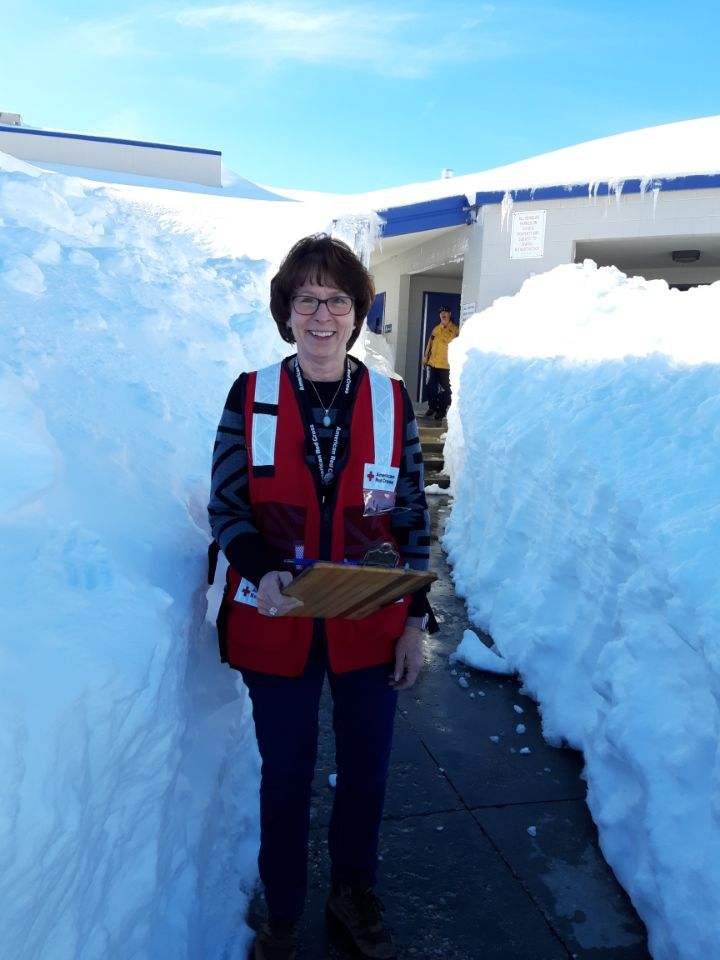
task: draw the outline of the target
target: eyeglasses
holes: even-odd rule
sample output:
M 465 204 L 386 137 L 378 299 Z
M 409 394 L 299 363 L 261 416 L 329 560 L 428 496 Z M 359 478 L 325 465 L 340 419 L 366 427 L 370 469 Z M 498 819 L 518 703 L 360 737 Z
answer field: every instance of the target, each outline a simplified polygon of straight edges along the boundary
M 290 299 L 295 310 L 299 315 L 306 316 L 310 316 L 316 313 L 322 303 L 326 304 L 328 310 L 331 315 L 339 317 L 348 315 L 352 309 L 354 301 L 353 298 L 345 295 L 337 295 L 324 299 L 308 295 L 295 295 Z

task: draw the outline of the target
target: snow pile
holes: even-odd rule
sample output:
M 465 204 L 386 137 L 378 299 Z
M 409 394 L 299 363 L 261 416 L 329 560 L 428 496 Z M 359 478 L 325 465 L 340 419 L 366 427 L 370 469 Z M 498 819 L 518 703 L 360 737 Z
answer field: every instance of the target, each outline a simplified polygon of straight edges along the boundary
M 506 661 L 491 649 L 471 630 L 465 630 L 456 650 L 450 657 L 451 661 L 459 660 L 476 669 L 503 675 L 508 675 L 514 673 Z
M 455 499 L 445 539 L 458 589 L 467 599 L 472 620 L 487 632 L 541 706 L 545 734 L 551 742 L 567 741 L 585 753 L 591 811 L 599 827 L 603 851 L 648 927 L 655 960 L 699 960 L 716 955 L 720 936 L 720 765 L 718 758 L 720 655 L 720 284 L 683 293 L 588 263 L 561 267 L 527 281 L 516 297 L 503 299 L 467 322 L 450 350 L 454 397 L 445 455 Z
M 0 475 L 2 610 L 0 614 L 0 921 L 4 955 L 15 960 L 95 960 L 241 956 L 248 935 L 242 917 L 255 872 L 257 833 L 257 758 L 247 702 L 234 674 L 218 662 L 215 634 L 206 617 L 206 506 L 212 443 L 227 389 L 239 371 L 277 360 L 285 351 L 266 308 L 268 261 L 212 255 L 167 213 L 121 199 L 118 194 L 0 157 L 0 388 L 2 468 Z M 254 230 L 255 205 L 234 200 L 236 247 Z M 275 240 L 281 253 L 297 238 L 291 230 Z

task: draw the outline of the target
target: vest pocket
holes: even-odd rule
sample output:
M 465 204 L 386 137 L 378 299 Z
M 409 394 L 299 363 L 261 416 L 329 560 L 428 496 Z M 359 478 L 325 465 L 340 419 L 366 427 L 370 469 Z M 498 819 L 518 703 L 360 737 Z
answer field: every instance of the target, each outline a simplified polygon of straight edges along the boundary
M 390 543 L 395 550 L 397 547 L 391 534 L 388 518 L 382 515 L 364 517 L 364 506 L 350 506 L 343 511 L 344 537 L 344 559 L 358 562 L 362 562 L 368 552 L 379 547 L 384 543 Z
M 294 558 L 294 544 L 304 542 L 306 533 L 306 515 L 307 511 L 305 507 L 271 501 L 266 501 L 253 504 L 253 515 L 257 526 L 263 537 L 271 548 L 284 554 L 283 559 Z

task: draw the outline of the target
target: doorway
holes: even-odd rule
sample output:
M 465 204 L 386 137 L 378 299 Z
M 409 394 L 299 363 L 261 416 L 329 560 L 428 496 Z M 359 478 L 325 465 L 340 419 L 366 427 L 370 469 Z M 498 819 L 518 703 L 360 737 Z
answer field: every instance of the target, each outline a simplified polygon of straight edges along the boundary
M 418 375 L 417 380 L 418 386 L 416 400 L 420 403 L 426 402 L 426 378 L 424 374 L 423 359 L 426 347 L 434 328 L 439 322 L 439 309 L 444 306 L 448 307 L 451 313 L 453 323 L 458 324 L 459 322 L 461 295 L 457 293 L 430 291 L 423 291 L 422 327 L 418 360 Z

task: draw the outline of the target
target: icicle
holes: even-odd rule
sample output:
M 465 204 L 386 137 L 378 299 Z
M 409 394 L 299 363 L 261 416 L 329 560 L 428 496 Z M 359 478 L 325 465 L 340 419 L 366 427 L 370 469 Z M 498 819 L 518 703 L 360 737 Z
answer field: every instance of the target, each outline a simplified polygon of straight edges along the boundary
M 331 235 L 347 243 L 354 251 L 366 267 L 369 267 L 373 251 L 380 242 L 381 218 L 373 214 L 348 214 L 339 217 L 332 223 Z
M 655 220 L 658 201 L 661 189 L 660 184 L 654 186 L 652 190 L 653 198 L 653 221 Z
M 505 192 L 501 205 L 501 231 L 504 232 L 507 224 L 509 224 L 510 219 L 513 207 L 513 200 L 512 196 L 509 192 Z
M 646 176 L 640 180 L 640 194 L 644 196 L 649 192 L 652 192 L 653 202 L 653 209 L 652 211 L 653 221 L 656 217 L 657 205 L 660 192 L 662 185 L 662 181 L 653 177 Z
M 588 196 L 590 200 L 592 200 L 593 205 L 596 205 L 597 201 L 599 187 L 600 185 L 600 181 L 590 181 L 588 185 Z
M 624 186 L 624 180 L 615 180 L 613 181 L 608 181 L 608 185 L 609 189 L 612 193 L 614 195 L 616 204 L 619 205 L 621 199 Z

